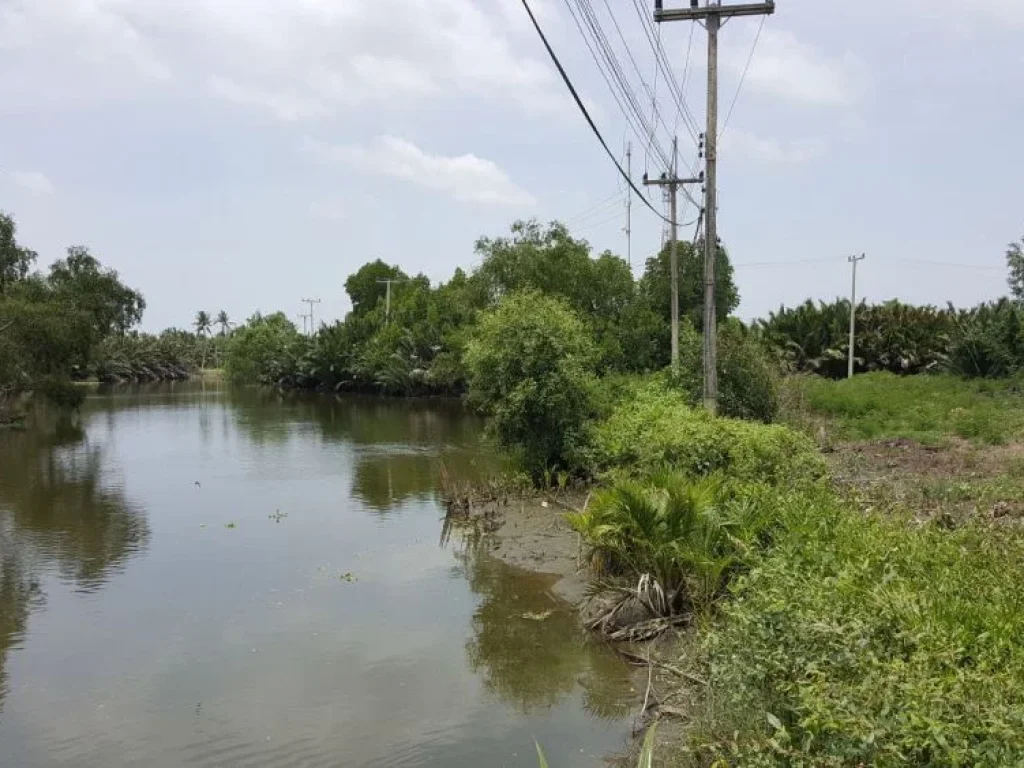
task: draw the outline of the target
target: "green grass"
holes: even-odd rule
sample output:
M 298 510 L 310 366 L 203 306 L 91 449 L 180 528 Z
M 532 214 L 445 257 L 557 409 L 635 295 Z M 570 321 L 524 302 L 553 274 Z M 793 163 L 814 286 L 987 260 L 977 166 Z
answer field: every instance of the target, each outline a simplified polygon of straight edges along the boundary
M 815 377 L 795 377 L 787 381 L 786 416 L 790 421 L 804 423 L 823 418 L 832 422 L 837 427 L 837 436 L 843 439 L 868 440 L 891 438 L 908 438 L 927 444 L 938 444 L 953 436 L 985 444 L 1001 444 L 1024 435 L 1024 398 L 1019 380 L 966 380 L 948 375 L 925 375 L 901 377 L 885 373 L 858 375 L 851 380 L 834 381 Z
M 702 638 L 698 670 L 710 682 L 693 733 L 692 749 L 679 762 L 705 765 L 720 760 L 733 765 L 979 765 L 996 766 L 1024 764 L 1024 593 L 1017 587 L 1024 579 L 1024 535 L 1014 531 L 994 534 L 984 526 L 968 525 L 955 531 L 854 511 L 826 489 L 779 496 L 776 510 L 785 530 L 734 585 L 734 595 Z

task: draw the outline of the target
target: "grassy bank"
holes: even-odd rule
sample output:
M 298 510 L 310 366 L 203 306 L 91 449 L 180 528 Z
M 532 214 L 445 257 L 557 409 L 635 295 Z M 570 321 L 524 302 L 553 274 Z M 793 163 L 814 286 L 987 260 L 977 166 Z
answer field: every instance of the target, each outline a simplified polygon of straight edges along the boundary
M 785 418 L 797 427 L 825 426 L 839 440 L 869 440 L 903 438 L 936 445 L 958 438 L 989 444 L 1000 444 L 1024 436 L 1024 379 L 979 380 L 967 380 L 950 375 L 926 375 L 901 377 L 886 373 L 871 373 L 840 381 L 807 376 L 789 378 L 785 383 Z
M 787 382 L 786 417 L 812 435 L 822 430 L 831 436 L 827 457 L 817 456 L 810 438 L 786 427 L 711 419 L 687 407 L 678 394 L 658 384 L 628 390 L 593 429 L 590 455 L 610 490 L 595 494 L 586 514 L 573 518 L 606 577 L 633 588 L 633 599 L 664 613 L 688 612 L 700 629 L 664 661 L 687 675 L 674 680 L 668 698 L 688 701 L 685 727 L 659 745 L 656 765 L 1007 765 L 1024 763 L 1024 596 L 1016 586 L 1024 577 L 1024 480 L 1018 445 L 1024 423 L 1021 397 L 1013 381 L 969 382 L 945 376 L 906 378 L 878 374 L 841 382 L 803 379 Z

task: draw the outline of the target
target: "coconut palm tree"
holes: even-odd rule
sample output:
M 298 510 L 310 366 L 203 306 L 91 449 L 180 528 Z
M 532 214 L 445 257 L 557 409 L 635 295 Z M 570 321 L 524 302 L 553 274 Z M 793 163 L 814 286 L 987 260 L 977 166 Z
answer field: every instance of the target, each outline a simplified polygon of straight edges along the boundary
M 197 335 L 204 336 L 208 334 L 212 326 L 212 322 L 209 313 L 204 310 L 201 310 L 197 312 L 193 325 L 195 327 Z
M 212 327 L 212 322 L 209 313 L 203 310 L 197 312 L 193 325 L 195 327 L 201 354 L 200 368 L 205 368 L 207 350 L 205 342 L 208 335 Z
M 225 337 L 231 325 L 228 314 L 224 310 L 220 310 L 214 322 L 220 326 L 220 335 Z

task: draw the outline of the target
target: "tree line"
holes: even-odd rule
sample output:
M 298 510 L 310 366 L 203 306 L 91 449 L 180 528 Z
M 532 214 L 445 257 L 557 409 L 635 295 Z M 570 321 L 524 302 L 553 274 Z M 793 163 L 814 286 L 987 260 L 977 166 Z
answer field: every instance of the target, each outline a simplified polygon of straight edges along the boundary
M 470 273 L 458 268 L 450 280 L 433 286 L 425 275 L 408 275 L 401 267 L 378 260 L 363 265 L 344 284 L 353 308 L 342 321 L 320 327 L 312 336 L 303 336 L 285 314 L 256 315 L 233 331 L 227 346 L 226 367 L 233 379 L 281 386 L 415 395 L 465 392 L 468 381 L 464 352 L 482 313 L 493 310 L 508 297 L 528 291 L 556 298 L 577 315 L 595 346 L 595 367 L 598 373 L 644 372 L 665 368 L 670 358 L 668 247 L 647 261 L 643 275 L 635 280 L 627 261 L 608 251 L 595 255 L 585 240 L 574 237 L 562 223 L 514 222 L 508 236 L 479 239 L 474 247 L 480 265 Z M 680 300 L 686 326 L 699 330 L 702 310 L 701 244 L 680 246 Z M 718 315 L 723 321 L 739 304 L 727 251 L 719 248 Z

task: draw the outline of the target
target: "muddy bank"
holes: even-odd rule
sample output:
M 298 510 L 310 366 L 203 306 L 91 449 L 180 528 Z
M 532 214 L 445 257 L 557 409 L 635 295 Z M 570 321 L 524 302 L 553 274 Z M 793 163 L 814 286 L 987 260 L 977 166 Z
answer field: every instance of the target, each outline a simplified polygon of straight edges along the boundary
M 555 595 L 579 608 L 585 597 L 589 576 L 583 566 L 580 537 L 569 525 L 565 517 L 566 512 L 577 506 L 582 507 L 585 500 L 549 500 L 537 498 L 510 500 L 507 504 L 489 512 L 492 521 L 485 530 L 485 543 L 493 556 L 512 566 L 550 575 L 558 578 L 552 589 Z
M 574 607 L 581 626 L 586 626 L 600 602 L 587 600 L 589 586 L 594 575 L 585 559 L 580 537 L 566 521 L 565 513 L 583 508 L 587 501 L 586 495 L 545 498 L 512 499 L 472 514 L 476 529 L 481 533 L 481 542 L 492 556 L 512 566 L 556 578 L 550 592 Z M 694 640 L 692 630 L 681 628 L 666 631 L 653 641 L 641 643 L 608 642 L 632 668 L 631 683 L 634 691 L 632 737 L 626 752 L 606 757 L 606 764 L 623 768 L 635 767 L 644 735 L 651 724 L 657 721 L 655 764 L 660 764 L 657 756 L 673 753 L 685 739 L 686 722 L 696 696 L 692 695 L 694 683 L 676 666 Z

